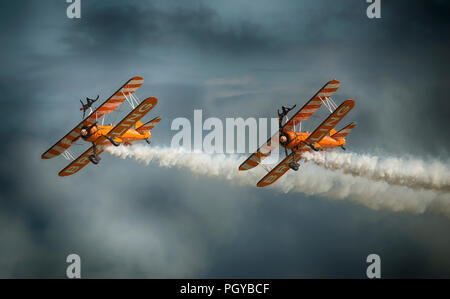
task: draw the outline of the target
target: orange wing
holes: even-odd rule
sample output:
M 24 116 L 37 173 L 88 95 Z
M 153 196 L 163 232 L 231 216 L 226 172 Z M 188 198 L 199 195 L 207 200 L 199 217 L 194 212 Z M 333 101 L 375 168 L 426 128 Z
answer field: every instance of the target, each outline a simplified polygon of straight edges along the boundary
M 68 176 L 74 174 L 80 170 L 84 167 L 90 162 L 89 157 L 91 155 L 93 155 L 93 147 L 91 147 L 70 164 L 64 168 L 64 169 L 59 172 L 59 176 Z M 99 155 L 103 152 L 103 145 L 97 145 L 96 148 L 96 154 Z
M 157 102 L 157 98 L 151 97 L 146 99 L 140 104 L 132 111 L 121 121 L 110 131 L 107 134 L 107 136 L 112 137 L 121 137 L 128 130 L 132 128 L 135 124 L 137 122 L 144 116 L 152 109 L 156 106 Z
M 88 117 L 86 120 L 90 123 L 93 123 L 106 114 L 113 112 L 118 106 L 124 102 L 127 97 L 135 92 L 143 83 L 143 78 L 138 76 L 131 79 L 126 83 L 107 100 L 92 113 Z
M 125 100 L 125 96 L 133 93 L 142 85 L 143 81 L 143 77 L 134 77 L 126 83 L 115 93 L 91 114 L 85 119 L 81 122 L 72 130 L 65 136 L 61 139 L 41 156 L 42 159 L 49 159 L 58 156 L 70 147 L 75 139 L 80 135 L 80 131 L 83 126 L 90 124 L 94 122 L 102 116 L 108 113 L 110 113 L 115 109 Z
M 293 159 L 292 155 L 288 155 L 285 159 L 276 166 L 265 176 L 257 183 L 257 187 L 264 187 L 274 183 L 276 181 L 282 176 L 290 169 L 289 164 L 289 163 L 293 161 Z M 296 153 L 295 157 L 297 162 L 301 160 L 301 155 Z
M 313 133 L 309 135 L 307 139 L 302 144 L 298 150 L 299 152 L 306 151 L 310 151 L 308 144 L 312 144 L 320 142 L 336 125 L 339 122 L 347 115 L 354 106 L 355 102 L 351 99 L 348 99 L 337 108 Z
M 277 132 L 277 133 L 267 140 L 267 142 L 261 146 L 261 147 L 239 166 L 239 170 L 244 171 L 244 170 L 248 170 L 255 167 L 263 160 L 278 146 L 279 142 L 279 132 Z
M 283 126 L 283 129 L 292 130 L 295 124 L 299 124 L 299 123 L 308 119 L 317 109 L 321 107 L 322 103 L 322 100 L 324 100 L 338 90 L 340 83 L 338 80 L 332 80 L 325 84 L 306 104 Z

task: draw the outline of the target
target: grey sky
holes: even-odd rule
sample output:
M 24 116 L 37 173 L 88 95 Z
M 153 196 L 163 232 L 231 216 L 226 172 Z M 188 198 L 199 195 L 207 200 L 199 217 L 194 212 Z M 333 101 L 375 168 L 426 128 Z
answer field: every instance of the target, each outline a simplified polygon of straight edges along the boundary
M 353 203 L 232 185 L 219 180 L 194 177 L 187 172 L 140 165 L 130 160 L 119 160 L 106 154 L 98 167 L 91 165 L 73 177 L 62 179 L 56 175 L 67 163 L 64 159 L 40 160 L 40 155 L 79 121 L 79 99 L 99 95 L 104 100 L 133 75 L 143 76 L 146 80 L 137 93 L 140 97 L 157 96 L 160 102 L 148 118 L 161 114 L 163 120 L 153 133 L 152 144 L 170 145 L 170 122 L 177 117 L 192 118 L 194 109 L 203 109 L 204 117 L 274 117 L 280 105 L 304 104 L 326 81 L 336 78 L 343 83 L 334 100 L 356 99 L 356 107 L 347 118 L 359 122 L 351 136 L 349 148 L 354 151 L 399 156 L 436 157 L 448 161 L 449 65 L 449 5 L 443 1 L 382 1 L 382 20 L 370 20 L 365 16 L 366 0 L 331 1 L 116 1 L 82 0 L 82 19 L 69 21 L 65 14 L 67 4 L 62 0 L 43 1 L 10 1 L 2 3 L 0 32 L 2 37 L 0 80 L 3 117 L 0 135 L 4 141 L 1 151 L 2 169 L 0 175 L 0 277 L 65 277 L 65 256 L 73 252 L 81 255 L 84 277 L 200 277 L 365 277 L 365 257 L 372 252 L 382 255 L 384 277 L 450 277 L 449 218 L 435 214 L 418 215 L 371 210 Z

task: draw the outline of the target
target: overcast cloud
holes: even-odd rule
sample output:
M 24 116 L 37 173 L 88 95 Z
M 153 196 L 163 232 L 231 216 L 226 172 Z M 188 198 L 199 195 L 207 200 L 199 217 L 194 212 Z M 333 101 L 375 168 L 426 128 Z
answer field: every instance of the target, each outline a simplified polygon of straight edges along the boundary
M 68 162 L 62 159 L 41 160 L 39 156 L 79 121 L 79 100 L 99 94 L 102 100 L 108 97 L 130 77 L 140 75 L 146 80 L 136 94 L 140 97 L 157 96 L 160 102 L 147 118 L 161 115 L 164 119 L 153 131 L 152 143 L 168 147 L 174 132 L 170 130 L 171 121 L 178 117 L 193 118 L 193 109 L 203 109 L 203 117 L 274 117 L 280 105 L 301 105 L 329 80 L 336 78 L 343 84 L 334 98 L 338 103 L 352 97 L 357 104 L 347 118 L 359 124 L 350 137 L 348 147 L 352 152 L 448 160 L 450 142 L 448 138 L 449 95 L 450 7 L 445 1 L 382 1 L 382 20 L 369 20 L 364 13 L 368 3 L 363 0 L 331 1 L 118 1 L 82 0 L 82 19 L 72 21 L 65 16 L 66 2 L 62 0 L 5 1 L 0 12 L 1 56 L 0 83 L 2 104 L 0 194 L 0 277 L 65 277 L 65 259 L 70 252 L 81 255 L 83 277 L 185 277 L 189 278 L 234 277 L 285 277 L 296 278 L 365 277 L 367 254 L 374 253 L 381 255 L 384 277 L 450 277 L 450 220 L 443 215 L 433 213 L 415 214 L 378 211 L 347 201 L 334 201 L 320 197 L 231 185 L 219 179 L 195 177 L 186 170 L 167 169 L 141 165 L 131 160 L 120 160 L 105 153 L 99 166 L 90 165 L 72 177 L 62 179 L 56 175 Z

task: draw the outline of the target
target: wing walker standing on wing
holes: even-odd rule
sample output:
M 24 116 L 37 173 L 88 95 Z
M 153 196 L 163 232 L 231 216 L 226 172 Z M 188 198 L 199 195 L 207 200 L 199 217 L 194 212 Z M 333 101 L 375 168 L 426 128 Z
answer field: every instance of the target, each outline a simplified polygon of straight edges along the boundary
M 157 105 L 157 98 L 153 97 L 148 98 L 140 103 L 134 93 L 143 83 L 143 77 L 134 77 L 127 82 L 116 92 L 93 112 L 92 109 L 92 104 L 98 100 L 99 96 L 95 99 L 88 99 L 85 105 L 82 101 L 83 120 L 74 128 L 41 156 L 42 159 L 49 159 L 61 155 L 67 159 L 73 161 L 59 173 L 59 176 L 67 176 L 76 173 L 89 163 L 98 164 L 100 160 L 99 156 L 103 151 L 105 147 L 110 145 L 119 146 L 120 144 L 129 145 L 138 140 L 144 140 L 149 143 L 151 136 L 150 132 L 153 128 L 161 119 L 159 116 L 144 124 L 139 120 L 143 117 L 152 109 Z M 114 111 L 118 106 L 122 104 L 126 99 L 133 109 L 130 113 L 115 126 L 109 125 L 103 125 L 106 115 Z M 70 146 L 80 139 L 92 144 L 90 148 L 77 158 L 68 150 Z M 85 119 L 85 114 L 88 109 L 91 111 Z M 101 124 L 97 122 L 103 117 Z
M 273 136 L 245 161 L 240 165 L 239 170 L 243 171 L 248 170 L 257 166 L 279 145 L 283 146 L 286 157 L 258 182 L 257 187 L 263 187 L 268 186 L 276 181 L 290 169 L 297 171 L 300 165 L 298 162 L 301 160 L 303 152 L 324 150 L 339 147 L 345 150 L 344 146 L 346 142 L 345 138 L 356 125 L 354 121 L 337 132 L 334 127 L 347 115 L 354 106 L 354 100 L 351 99 L 347 100 L 338 107 L 330 96 L 339 89 L 340 83 L 338 80 L 332 80 L 326 84 L 289 120 L 282 124 L 287 115 L 295 106 L 290 108 L 283 106 L 281 113 L 278 109 L 279 123 L 279 131 Z M 331 113 L 313 133 L 301 131 L 301 123 L 309 118 L 323 104 Z
M 87 97 L 86 98 L 87 103 L 85 104 L 80 100 L 82 107 L 79 109 L 84 112 L 82 118 L 84 119 L 85 118 L 85 114 L 88 109 L 89 109 L 92 114 L 92 107 L 93 103 L 97 101 L 99 98 L 99 94 L 95 99 L 91 99 Z

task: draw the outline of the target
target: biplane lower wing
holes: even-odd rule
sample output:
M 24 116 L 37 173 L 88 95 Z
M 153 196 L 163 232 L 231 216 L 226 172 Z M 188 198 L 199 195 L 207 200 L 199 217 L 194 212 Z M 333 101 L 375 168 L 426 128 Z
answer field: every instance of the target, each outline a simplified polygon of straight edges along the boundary
M 140 133 L 151 130 L 161 121 L 161 117 L 159 116 L 150 121 L 136 128 L 136 131 L 140 132 Z
M 107 100 L 91 114 L 49 149 L 40 157 L 43 159 L 49 159 L 58 156 L 68 149 L 73 143 L 75 139 L 80 136 L 81 128 L 86 125 L 94 123 L 96 121 L 105 114 L 110 113 L 120 105 L 126 99 L 125 95 L 128 96 L 136 91 L 143 83 L 143 77 L 134 77 L 127 82 Z
M 90 161 L 89 156 L 93 155 L 94 153 L 94 147 L 92 146 L 75 160 L 58 173 L 59 176 L 68 176 L 74 174 L 80 170 L 87 165 Z M 96 156 L 100 155 L 103 151 L 103 145 L 97 145 L 96 148 Z
M 144 116 L 152 109 L 156 106 L 157 102 L 157 98 L 151 97 L 146 99 L 134 109 L 110 131 L 107 134 L 108 137 L 116 137 L 120 138 L 124 133 L 130 129 Z
M 337 108 L 317 129 L 312 133 L 308 137 L 296 151 L 302 152 L 310 150 L 310 145 L 314 146 L 314 144 L 319 142 L 343 119 L 350 111 L 354 106 L 355 102 L 351 99 L 348 99 Z
M 334 134 L 331 135 L 332 138 L 345 138 L 351 131 L 356 125 L 356 122 L 352 122 L 352 123 L 346 126 L 342 129 Z
M 239 170 L 244 171 L 244 170 L 248 170 L 255 167 L 263 160 L 278 146 L 279 142 L 279 132 L 277 132 L 277 133 L 267 140 L 268 141 L 264 144 L 254 153 L 248 158 L 239 166 Z
M 293 158 L 292 155 L 288 155 L 285 159 L 276 166 L 257 183 L 257 187 L 264 187 L 272 184 L 276 181 L 282 176 L 290 169 L 289 164 L 289 163 L 293 162 Z M 297 162 L 301 161 L 301 154 L 297 153 L 295 156 Z

